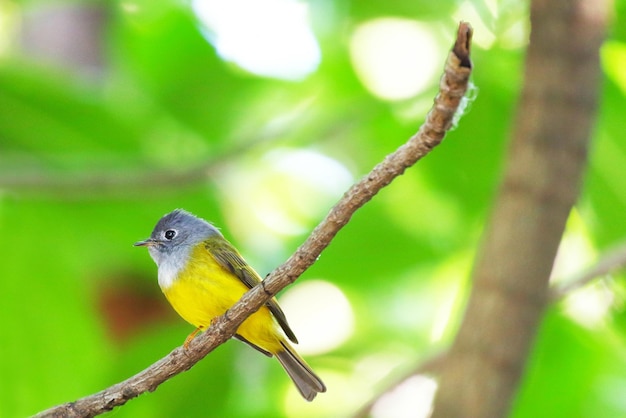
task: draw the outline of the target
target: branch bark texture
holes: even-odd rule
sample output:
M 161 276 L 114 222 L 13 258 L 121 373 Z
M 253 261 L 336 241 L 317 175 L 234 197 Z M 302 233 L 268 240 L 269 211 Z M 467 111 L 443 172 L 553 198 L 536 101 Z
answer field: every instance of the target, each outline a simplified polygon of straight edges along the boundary
M 548 298 L 548 282 L 552 266 L 568 215 L 577 198 L 586 160 L 589 139 L 595 114 L 600 71 L 598 52 L 603 39 L 609 5 L 607 0 L 533 0 L 531 6 L 531 33 L 525 68 L 525 80 L 519 105 L 505 175 L 475 264 L 474 285 L 460 329 L 444 365 L 435 402 L 433 418 L 454 417 L 495 418 L 507 415 L 523 371 L 526 359 Z
M 178 348 L 145 370 L 126 380 L 102 391 L 70 403 L 63 404 L 40 413 L 36 417 L 85 417 L 94 416 L 110 410 L 147 391 L 153 391 L 167 379 L 188 369 L 233 335 L 241 323 L 279 291 L 297 279 L 307 268 L 311 266 L 341 228 L 348 223 L 354 212 L 366 203 L 381 189 L 428 153 L 441 142 L 447 130 L 452 126 L 453 118 L 466 91 L 471 70 L 470 49 L 472 30 L 467 23 L 462 22 L 459 26 L 456 42 L 448 57 L 440 84 L 440 90 L 424 123 L 416 134 L 397 150 L 388 156 L 365 177 L 349 189 L 321 223 L 313 231 L 307 239 L 286 262 L 275 270 L 260 284 L 245 294 L 242 299 L 222 316 L 216 319 L 206 332 L 191 342 L 188 349 Z

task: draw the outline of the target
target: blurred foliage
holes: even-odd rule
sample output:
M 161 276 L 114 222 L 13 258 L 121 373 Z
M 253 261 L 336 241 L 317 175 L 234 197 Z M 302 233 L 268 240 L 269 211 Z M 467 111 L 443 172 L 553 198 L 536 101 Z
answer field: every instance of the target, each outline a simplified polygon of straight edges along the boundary
M 342 289 L 353 309 L 354 330 L 340 346 L 317 355 L 303 354 L 330 388 L 310 405 L 302 402 L 279 366 L 241 344 L 228 342 L 187 372 L 115 410 L 116 417 L 202 416 L 206 417 L 347 416 L 376 394 L 390 375 L 402 375 L 416 363 L 449 345 L 462 312 L 472 260 L 498 182 L 520 87 L 526 35 L 511 43 L 510 27 L 527 28 L 528 11 L 512 1 L 329 1 L 305 3 L 323 57 L 317 69 L 297 82 L 257 76 L 222 58 L 188 3 L 174 0 L 52 3 L 0 1 L 0 133 L 0 266 L 0 309 L 3 325 L 0 355 L 0 417 L 22 416 L 99 391 L 145 368 L 183 342 L 191 327 L 173 314 L 156 286 L 156 268 L 144 250 L 133 248 L 132 243 L 147 236 L 161 215 L 180 206 L 216 223 L 263 276 L 277 266 L 297 247 L 354 178 L 358 179 L 417 130 L 436 92 L 437 79 L 407 100 L 378 99 L 357 76 L 350 56 L 350 35 L 362 23 L 387 16 L 427 24 L 443 52 L 451 45 L 459 18 L 469 20 L 476 29 L 474 82 L 480 93 L 442 145 L 362 208 L 301 280 L 324 279 Z M 563 303 L 552 306 L 544 322 L 513 417 L 626 417 L 625 306 L 623 272 L 608 277 L 602 313 L 594 323 L 579 321 Z M 576 214 L 583 220 L 569 232 L 587 242 L 587 253 L 564 254 L 570 270 L 580 269 L 626 236 L 626 190 L 622 168 L 626 166 L 626 143 L 623 139 L 626 86 L 622 73 L 626 63 L 626 2 L 617 0 L 613 25 L 601 57 L 605 73 L 590 165 Z M 69 61 L 44 58 L 20 43 L 19 27 L 56 8 L 94 8 L 102 13 L 101 63 L 88 70 Z M 295 326 L 298 336 L 308 332 Z M 332 309 L 319 302 L 318 310 Z

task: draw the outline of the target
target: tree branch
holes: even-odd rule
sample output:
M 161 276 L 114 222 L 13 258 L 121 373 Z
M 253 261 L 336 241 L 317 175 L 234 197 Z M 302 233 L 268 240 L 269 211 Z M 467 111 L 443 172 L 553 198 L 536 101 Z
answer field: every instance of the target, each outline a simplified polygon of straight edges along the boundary
M 36 417 L 79 417 L 94 416 L 110 410 L 147 391 L 153 391 L 168 378 L 187 370 L 219 345 L 231 338 L 240 324 L 250 315 L 261 307 L 270 297 L 295 280 L 314 262 L 336 234 L 350 219 L 354 212 L 372 198 L 376 193 L 433 149 L 441 142 L 447 130 L 451 127 L 453 118 L 466 91 L 471 70 L 470 55 L 471 27 L 462 21 L 459 26 L 456 43 L 448 57 L 440 84 L 440 89 L 433 106 L 420 130 L 395 152 L 389 155 L 365 177 L 349 189 L 321 223 L 314 230 L 308 238 L 284 264 L 276 269 L 261 283 L 245 294 L 242 299 L 222 316 L 216 319 L 207 331 L 192 341 L 187 350 L 178 348 L 145 370 L 126 380 L 102 391 L 70 403 L 63 404 L 39 413 Z
M 525 79 L 505 175 L 475 263 L 474 284 L 465 315 L 442 372 L 432 417 L 461 417 L 494 418 L 506 416 L 523 371 L 526 359 L 548 298 L 548 282 L 557 249 L 570 211 L 576 200 L 586 159 L 588 143 L 595 114 L 600 72 L 598 52 L 604 36 L 608 10 L 607 0 L 533 0 L 531 4 L 531 32 L 525 68 Z
M 551 301 L 556 301 L 566 296 L 574 291 L 583 287 L 598 277 L 603 276 L 617 270 L 626 267 L 626 242 L 623 242 L 612 249 L 603 254 L 601 258 L 592 266 L 581 271 L 559 284 L 551 287 L 549 296 Z
M 192 187 L 203 182 L 230 159 L 237 157 L 256 145 L 267 142 L 268 138 L 260 137 L 259 139 L 231 147 L 227 152 L 217 154 L 201 164 L 192 165 L 183 169 L 174 169 L 170 168 L 154 169 L 117 170 L 109 169 L 103 171 L 91 170 L 87 172 L 59 172 L 43 169 L 32 169 L 26 172 L 13 170 L 6 172 L 0 171 L 0 188 L 12 192 L 17 192 L 22 196 L 26 195 L 47 196 L 69 200 L 86 199 L 102 199 L 117 197 L 157 194 L 162 194 L 164 189 L 171 189 L 180 190 L 182 186 Z

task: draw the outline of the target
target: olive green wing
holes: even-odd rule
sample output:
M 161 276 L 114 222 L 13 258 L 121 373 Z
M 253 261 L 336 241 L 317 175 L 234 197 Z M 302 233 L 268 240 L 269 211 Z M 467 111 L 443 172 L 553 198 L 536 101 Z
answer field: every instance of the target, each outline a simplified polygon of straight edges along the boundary
M 247 263 L 233 246 L 226 240 L 222 238 L 218 243 L 206 241 L 205 246 L 218 263 L 238 277 L 249 289 L 261 282 L 261 278 L 252 267 L 247 264 Z M 287 322 L 286 316 L 278 304 L 276 298 L 272 298 L 265 304 L 267 306 L 290 341 L 298 343 L 297 339 Z

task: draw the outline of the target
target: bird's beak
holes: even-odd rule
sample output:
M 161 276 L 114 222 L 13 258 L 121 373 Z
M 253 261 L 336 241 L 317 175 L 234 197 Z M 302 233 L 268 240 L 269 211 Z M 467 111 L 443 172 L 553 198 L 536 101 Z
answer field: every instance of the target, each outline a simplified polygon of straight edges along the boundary
M 134 246 L 137 246 L 150 247 L 158 245 L 160 243 L 156 240 L 151 238 L 148 238 L 148 239 L 134 243 Z

